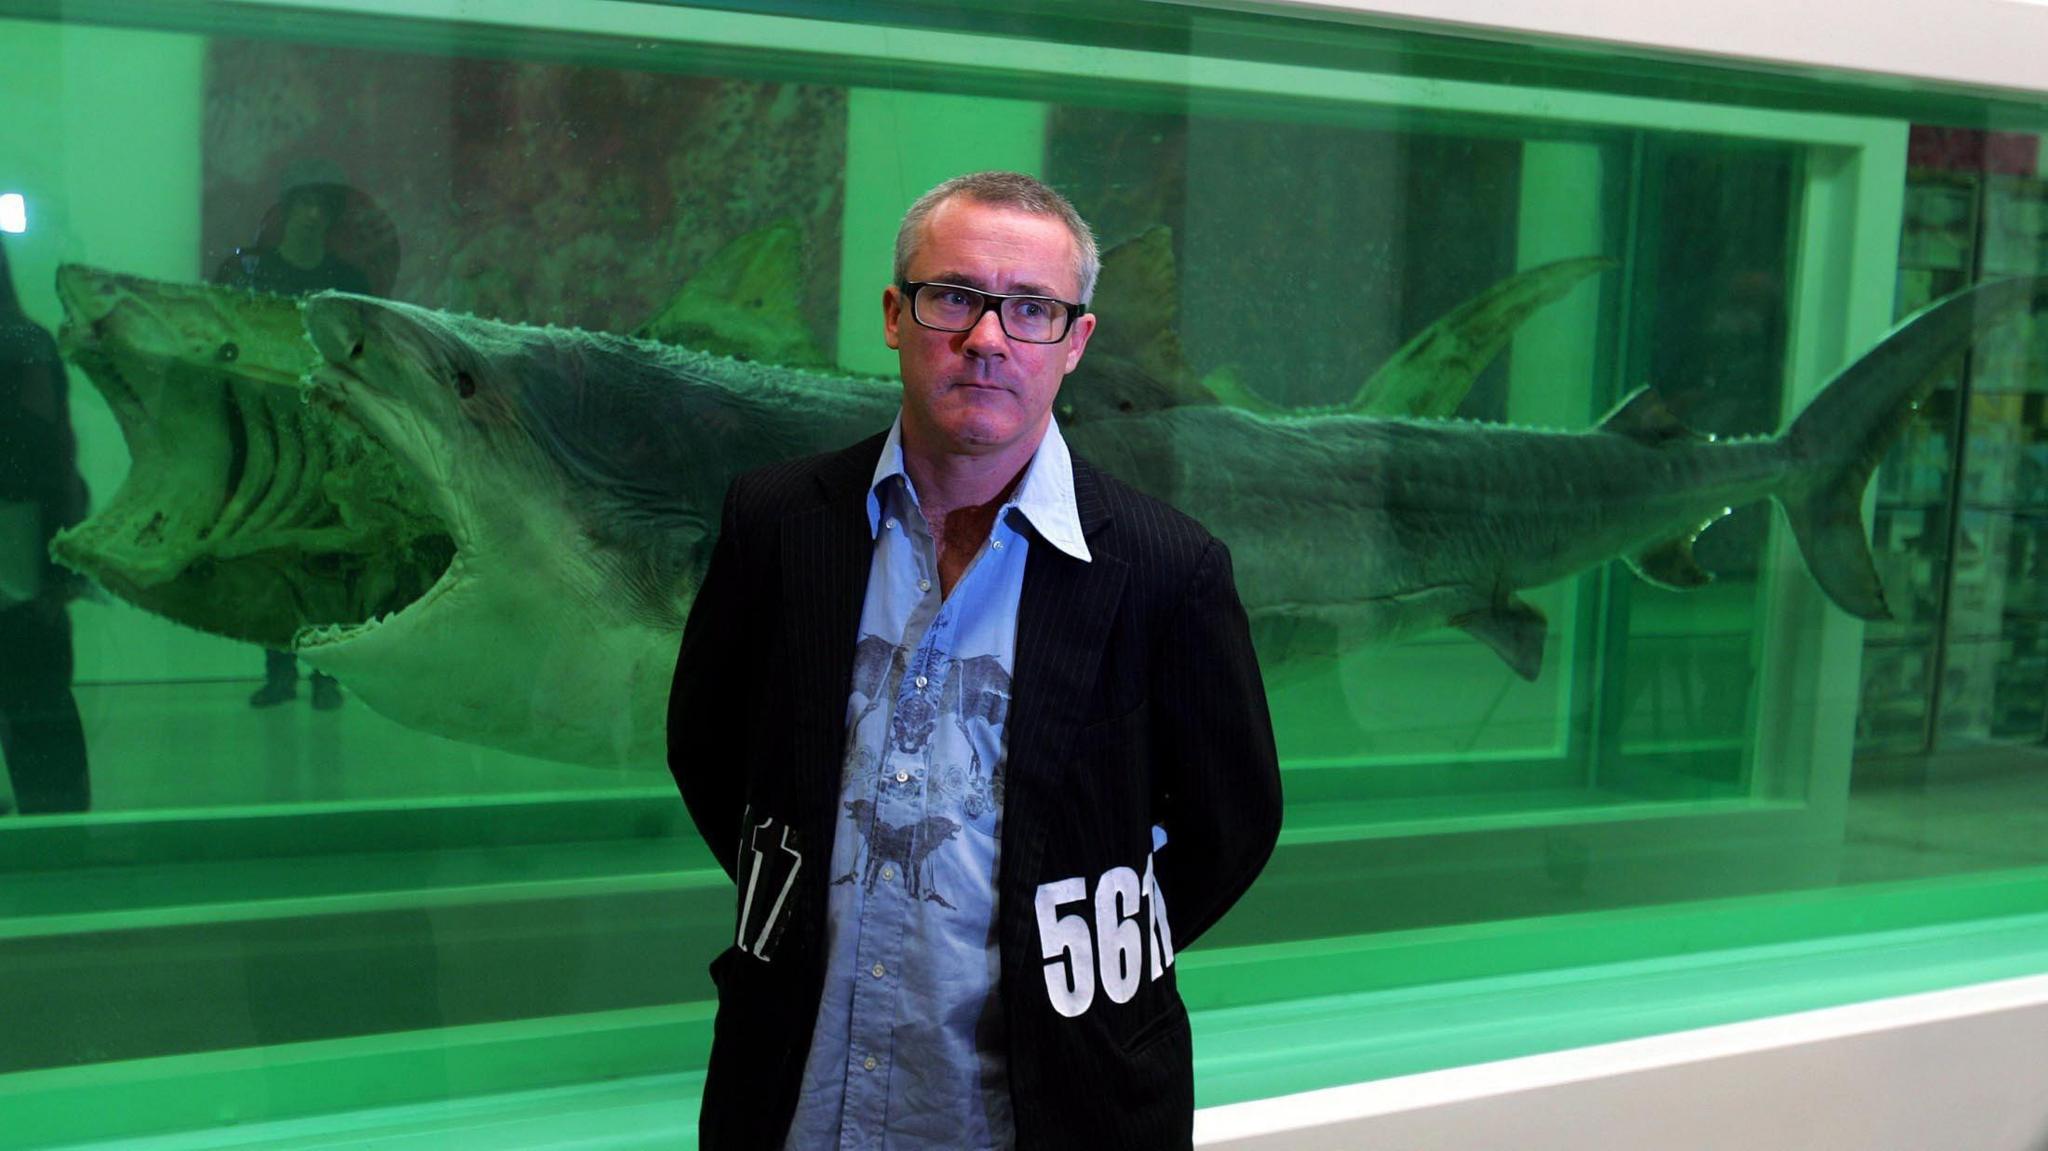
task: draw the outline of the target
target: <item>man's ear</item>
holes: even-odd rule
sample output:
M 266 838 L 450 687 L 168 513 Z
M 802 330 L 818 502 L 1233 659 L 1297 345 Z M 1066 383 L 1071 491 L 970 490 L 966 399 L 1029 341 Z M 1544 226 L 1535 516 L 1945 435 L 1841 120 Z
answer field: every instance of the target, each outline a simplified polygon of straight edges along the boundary
M 1096 314 L 1089 312 L 1077 318 L 1068 337 L 1068 345 L 1064 373 L 1070 373 L 1078 366 L 1088 341 L 1096 325 Z
M 885 345 L 892 349 L 897 349 L 900 345 L 899 326 L 901 295 L 898 288 L 892 284 L 884 288 L 883 297 Z

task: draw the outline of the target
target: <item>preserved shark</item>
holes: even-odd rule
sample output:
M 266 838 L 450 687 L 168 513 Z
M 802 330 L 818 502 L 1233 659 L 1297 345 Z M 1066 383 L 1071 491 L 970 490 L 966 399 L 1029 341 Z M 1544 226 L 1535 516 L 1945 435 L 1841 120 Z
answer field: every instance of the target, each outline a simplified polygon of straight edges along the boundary
M 324 293 L 301 303 L 68 267 L 60 271 L 67 351 L 107 393 L 136 457 L 129 480 L 106 508 L 52 545 L 57 558 L 138 604 L 211 632 L 291 647 L 381 713 L 420 730 L 550 758 L 600 765 L 658 763 L 677 637 L 708 558 L 724 486 L 739 470 L 850 443 L 887 425 L 900 401 L 900 385 L 741 360 L 603 333 L 507 324 L 360 296 Z M 1984 284 L 1923 309 L 1848 366 L 1779 435 L 1717 442 L 1686 430 L 1649 390 L 1635 393 L 1595 428 L 1579 433 L 1369 414 L 1372 387 L 1349 410 L 1294 413 L 1195 401 L 1163 404 L 1142 388 L 1062 424 L 1076 451 L 1118 477 L 1191 513 L 1234 548 L 1242 598 L 1256 625 L 1305 623 L 1363 643 L 1445 626 L 1466 629 L 1528 679 L 1540 670 L 1546 623 L 1518 594 L 1616 557 L 1666 587 L 1706 582 L 1689 549 L 1697 532 L 1734 506 L 1774 498 L 1822 590 L 1842 609 L 1867 620 L 1887 615 L 1858 510 L 1870 474 L 1943 363 L 2000 321 L 2043 303 L 2048 279 Z M 1433 411 L 1454 388 L 1405 380 L 1380 390 Z M 1441 342 L 1469 362 L 1488 340 L 1468 329 L 1462 338 L 1411 343 L 1411 363 Z M 1515 323 L 1559 285 L 1529 283 L 1522 304 L 1487 321 Z

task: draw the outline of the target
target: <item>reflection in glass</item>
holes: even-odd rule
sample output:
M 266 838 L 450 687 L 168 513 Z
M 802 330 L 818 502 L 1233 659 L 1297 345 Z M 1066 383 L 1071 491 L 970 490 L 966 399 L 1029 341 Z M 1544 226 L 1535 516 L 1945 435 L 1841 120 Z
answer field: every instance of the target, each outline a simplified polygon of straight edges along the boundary
M 1050 19 L 1021 39 L 971 28 L 993 65 L 959 64 L 936 28 L 860 25 L 647 6 L 633 36 L 575 26 L 576 13 L 513 31 L 323 13 L 252 31 L 225 6 L 189 5 L 151 29 L 61 19 L 5 22 L 0 53 L 29 94 L 0 141 L 35 216 L 11 245 L 15 330 L 57 333 L 69 366 L 69 424 L 7 408 L 0 577 L 17 607 L 85 567 L 101 590 L 59 610 L 72 636 L 3 637 L 0 679 L 74 691 L 92 776 L 64 767 L 70 799 L 37 801 L 12 702 L 5 754 L 18 812 L 0 821 L 0 966 L 40 977 L 0 983 L 1 1071 L 48 1144 L 544 1089 L 647 1091 L 686 1128 L 713 992 L 703 967 L 731 938 L 731 894 L 651 756 L 664 666 L 730 472 L 770 451 L 842 443 L 886 424 L 894 384 L 875 316 L 899 211 L 934 180 L 972 167 L 1029 167 L 1071 194 L 1105 244 L 1099 329 L 1058 410 L 1077 451 L 1196 510 L 1233 543 L 1286 760 L 1287 836 L 1266 878 L 1186 966 L 1207 1104 L 1506 1054 L 1510 1034 L 1545 1048 L 1620 1036 L 1601 1026 L 1688 1026 L 1900 983 L 1909 964 L 1975 978 L 2005 915 L 2041 910 L 2046 549 L 2048 322 L 1994 325 L 1932 367 L 1856 513 L 1890 617 L 1862 623 L 1830 601 L 1765 488 L 1746 489 L 1527 578 L 1417 606 L 1367 594 L 1384 575 L 1645 515 L 1661 479 L 1643 460 L 1754 458 L 1896 322 L 1963 289 L 2044 270 L 2039 105 L 1629 61 L 1213 10 Z M 274 691 L 254 646 L 328 660 L 348 705 L 247 707 Z M 347 365 L 359 341 L 384 391 L 305 379 Z M 1477 1048 L 1431 1027 L 1483 1000 L 1490 1023 Z M 1381 514 L 1433 493 L 1463 494 L 1435 518 Z

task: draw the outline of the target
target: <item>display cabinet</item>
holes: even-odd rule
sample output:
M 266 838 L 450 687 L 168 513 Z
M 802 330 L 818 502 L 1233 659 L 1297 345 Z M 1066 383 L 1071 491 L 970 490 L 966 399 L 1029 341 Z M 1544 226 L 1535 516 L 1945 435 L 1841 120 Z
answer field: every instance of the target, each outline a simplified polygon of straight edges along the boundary
M 1896 588 L 1893 620 L 1872 628 L 1866 645 L 1858 751 L 1875 756 L 1922 756 L 1940 745 L 1967 746 L 1993 740 L 2038 741 L 2048 729 L 2048 695 L 2043 695 L 2039 606 L 2048 581 L 2038 559 L 2043 514 L 2043 390 L 2048 388 L 2048 360 L 2038 320 L 2010 324 L 1949 368 L 1880 471 L 1874 528 L 1888 585 Z M 2034 175 L 2039 139 L 1917 127 L 1916 166 L 1909 171 L 1896 309 L 1901 318 L 1969 283 L 2010 276 L 2039 275 L 2048 258 L 2042 213 L 2045 184 Z
M 221 519 L 256 519 L 244 481 L 307 444 L 375 452 L 302 391 L 303 315 L 222 280 L 279 243 L 292 188 L 341 188 L 330 244 L 376 294 L 434 312 L 642 339 L 808 372 L 820 389 L 874 388 L 896 368 L 875 322 L 901 211 L 929 185 L 978 167 L 1029 170 L 1069 194 L 1112 253 L 1072 424 L 1103 397 L 1231 405 L 1314 440 L 1334 420 L 1427 420 L 1436 435 L 1556 431 L 1574 467 L 1490 489 L 1589 525 L 1652 501 L 1611 500 L 1598 446 L 1649 432 L 1703 453 L 1769 442 L 1917 307 L 2000 275 L 2043 272 L 2039 157 L 1930 161 L 1925 131 L 1997 128 L 2003 150 L 2048 128 L 2039 94 L 1736 62 L 1287 6 L 1150 4 L 327 0 L 0 0 L 0 195 L 18 195 L 20 230 L 1 235 L 26 324 L 60 336 L 88 514 L 132 527 L 130 554 L 69 534 L 54 553 L 95 577 L 59 604 L 74 656 L 0 654 L 76 703 L 92 789 L 87 809 L 0 817 L 0 1147 L 497 1141 L 493 1145 L 690 1145 L 716 1000 L 706 965 L 731 942 L 734 890 L 693 829 L 658 753 L 600 762 L 557 736 L 580 723 L 660 745 L 659 708 L 547 709 L 561 683 L 537 674 L 484 694 L 522 641 L 545 635 L 566 667 L 606 630 L 564 628 L 542 595 L 432 677 L 341 673 L 341 707 L 249 706 L 270 645 L 362 623 L 248 595 L 244 563 L 362 590 L 375 548 L 241 547 Z M 1788 456 L 1756 499 L 1617 548 L 1517 593 L 1544 627 L 1524 671 L 1457 625 L 1391 638 L 1290 615 L 1258 580 L 1296 568 L 1339 590 L 1360 579 L 1319 524 L 1352 494 L 1312 451 L 1235 464 L 1226 481 L 1249 492 L 1328 472 L 1328 492 L 1240 520 L 1231 544 L 1255 623 L 1288 804 L 1279 850 L 1239 907 L 1178 960 L 1204 1107 L 2048 969 L 2048 838 L 2040 835 L 2048 474 L 2041 317 L 1989 332 L 1925 398 L 1869 490 L 1871 540 L 1893 619 L 1866 624 L 1828 600 L 1772 501 L 1801 494 Z M 305 505 L 410 516 L 393 458 L 334 452 L 294 491 Z M 131 345 L 79 282 L 204 320 L 162 346 Z M 495 486 L 489 505 L 565 518 L 574 468 Z M 1421 357 L 1425 411 L 1374 407 L 1370 380 Z M 1649 426 L 1602 423 L 1644 385 L 1667 409 Z M 413 562 L 453 566 L 454 532 L 407 535 Z

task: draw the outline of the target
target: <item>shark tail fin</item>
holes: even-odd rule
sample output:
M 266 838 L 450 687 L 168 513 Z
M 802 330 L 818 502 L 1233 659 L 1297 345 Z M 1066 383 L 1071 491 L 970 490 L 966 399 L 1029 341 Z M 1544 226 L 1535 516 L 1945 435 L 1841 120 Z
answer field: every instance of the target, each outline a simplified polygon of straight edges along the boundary
M 1869 473 L 1843 477 L 1839 482 L 1783 498 L 1780 502 L 1807 566 L 1827 596 L 1847 613 L 1869 621 L 1892 618 L 1864 531 L 1861 512 L 1861 495 Z
M 2048 276 L 1988 282 L 1947 297 L 1908 317 L 1872 349 L 1840 372 L 1812 401 L 1779 438 L 1792 461 L 1790 485 L 1777 496 L 1807 564 L 1823 591 L 1842 609 L 1865 620 L 1891 617 L 1862 526 L 1861 499 L 1873 470 L 1912 417 L 1913 409 L 1932 389 L 1941 369 L 1996 324 L 2048 301 Z

